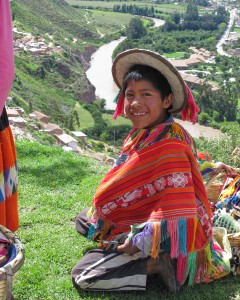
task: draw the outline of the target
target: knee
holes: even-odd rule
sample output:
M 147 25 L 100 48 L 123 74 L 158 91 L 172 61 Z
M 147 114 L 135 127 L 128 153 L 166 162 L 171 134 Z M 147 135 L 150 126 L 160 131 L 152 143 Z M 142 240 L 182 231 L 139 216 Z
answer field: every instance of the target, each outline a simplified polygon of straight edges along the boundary
M 73 285 L 78 289 L 83 289 L 83 290 L 88 288 L 89 287 L 89 283 L 87 281 L 86 275 L 85 277 L 82 273 L 81 274 L 78 266 L 77 264 L 72 270 L 71 274 L 72 280 Z

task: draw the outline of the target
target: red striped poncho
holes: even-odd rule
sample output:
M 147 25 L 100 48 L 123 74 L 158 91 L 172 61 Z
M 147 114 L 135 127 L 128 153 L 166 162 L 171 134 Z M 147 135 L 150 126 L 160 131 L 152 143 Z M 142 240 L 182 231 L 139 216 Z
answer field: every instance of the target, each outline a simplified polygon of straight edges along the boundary
M 172 258 L 177 260 L 177 279 L 181 285 L 189 275 L 189 284 L 196 282 L 209 281 L 213 278 L 222 276 L 229 272 L 229 266 L 222 261 L 220 254 L 213 253 L 217 256 L 216 263 L 212 263 L 213 250 L 211 246 L 212 231 L 211 220 L 211 212 L 199 167 L 196 158 L 196 151 L 193 139 L 177 122 L 161 124 L 151 130 L 143 129 L 133 129 L 124 142 L 123 149 L 115 165 L 105 176 L 98 187 L 93 200 L 94 211 L 90 219 L 91 226 L 89 236 L 98 236 L 102 239 L 113 240 L 120 234 L 125 233 L 136 242 L 140 237 L 144 244 L 144 236 L 151 234 L 153 238 L 151 255 L 156 258 L 161 248 L 165 249 L 170 254 Z

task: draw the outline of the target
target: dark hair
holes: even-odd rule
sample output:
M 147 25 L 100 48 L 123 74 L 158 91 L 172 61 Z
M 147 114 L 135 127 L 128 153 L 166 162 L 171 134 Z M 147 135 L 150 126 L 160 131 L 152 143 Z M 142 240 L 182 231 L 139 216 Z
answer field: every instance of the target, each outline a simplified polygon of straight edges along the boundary
M 162 99 L 165 99 L 165 97 L 169 96 L 170 93 L 172 93 L 170 85 L 165 77 L 157 70 L 149 66 L 137 64 L 138 65 L 133 65 L 124 76 L 123 81 L 122 92 L 125 93 L 127 86 L 130 81 L 137 81 L 146 80 L 152 83 L 154 87 L 155 88 L 160 91 L 160 92 Z

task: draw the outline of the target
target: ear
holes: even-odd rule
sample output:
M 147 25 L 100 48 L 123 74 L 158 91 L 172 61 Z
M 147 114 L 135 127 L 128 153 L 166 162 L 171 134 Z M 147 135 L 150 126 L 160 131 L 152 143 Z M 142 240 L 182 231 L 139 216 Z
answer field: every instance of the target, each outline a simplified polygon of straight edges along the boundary
M 164 109 L 165 107 L 166 109 L 170 107 L 172 105 L 173 99 L 173 94 L 171 93 L 167 96 L 166 96 L 163 102 Z

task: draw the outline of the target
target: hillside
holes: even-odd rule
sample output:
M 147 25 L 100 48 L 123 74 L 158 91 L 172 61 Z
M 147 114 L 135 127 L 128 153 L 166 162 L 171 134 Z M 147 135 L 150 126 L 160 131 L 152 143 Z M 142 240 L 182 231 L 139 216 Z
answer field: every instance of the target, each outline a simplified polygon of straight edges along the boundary
M 27 113 L 33 110 L 39 110 L 47 114 L 52 118 L 52 122 L 56 122 L 60 125 L 64 125 L 68 116 L 74 108 L 77 101 L 82 101 L 91 102 L 95 100 L 94 88 L 87 79 L 85 72 L 89 66 L 91 54 L 101 45 L 109 41 L 113 38 L 111 35 L 106 35 L 102 38 L 94 24 L 86 21 L 85 17 L 86 11 L 74 9 L 63 0 L 42 1 L 26 0 L 14 0 L 11 2 L 13 17 L 15 47 L 15 63 L 16 75 L 11 94 L 14 102 L 9 105 L 23 107 Z M 43 42 L 47 48 L 57 47 L 61 51 L 37 55 L 30 53 L 28 46 L 31 44 L 38 45 Z M 31 36 L 32 40 L 26 44 L 26 38 Z

